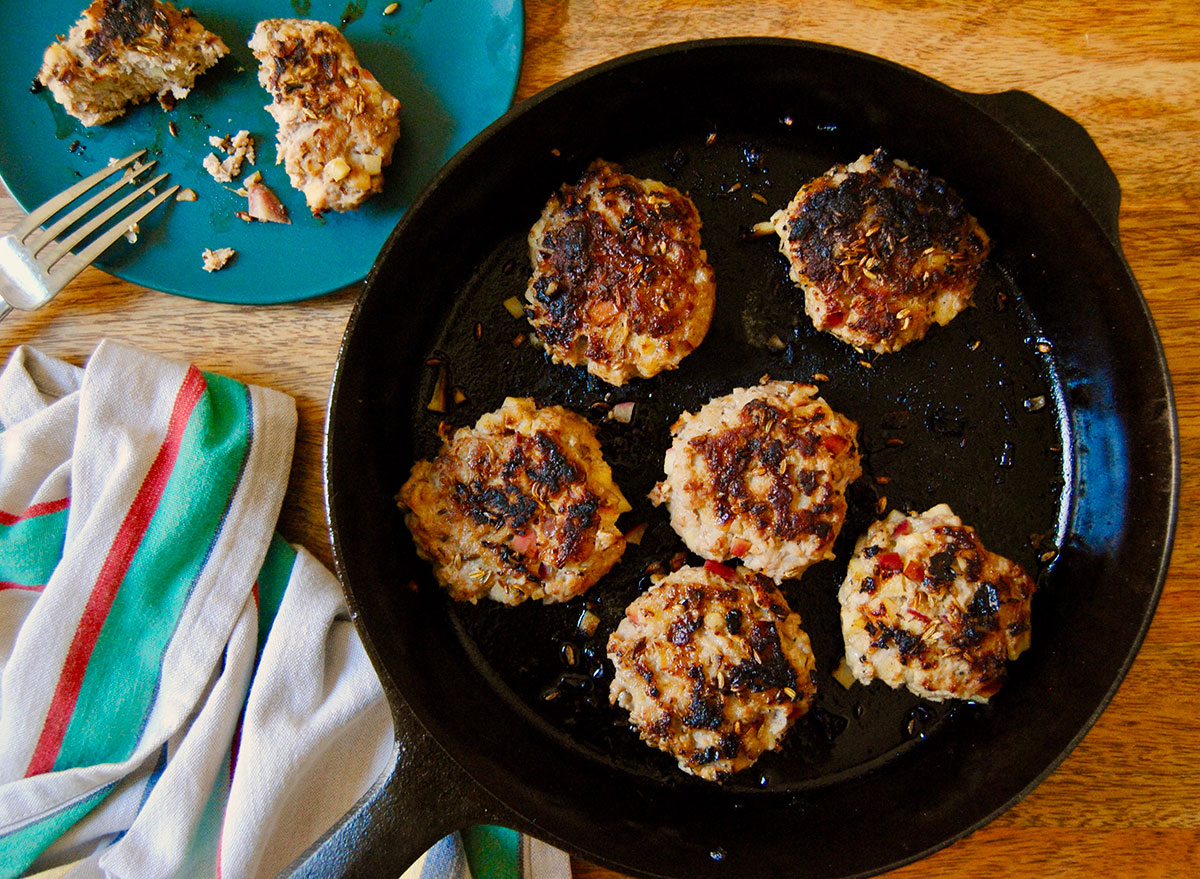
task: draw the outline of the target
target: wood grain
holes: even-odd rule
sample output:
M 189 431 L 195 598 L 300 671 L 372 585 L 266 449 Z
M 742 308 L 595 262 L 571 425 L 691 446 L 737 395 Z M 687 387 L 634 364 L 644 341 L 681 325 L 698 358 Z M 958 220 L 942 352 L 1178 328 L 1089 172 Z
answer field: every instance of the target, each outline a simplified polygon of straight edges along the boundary
M 713 0 L 652 0 L 635 4 L 610 0 L 536 0 L 527 4 L 525 56 L 517 98 L 525 98 L 575 72 L 628 51 L 683 39 L 740 35 L 777 35 L 833 43 L 881 55 L 963 89 L 985 92 L 1022 89 L 1055 106 L 1085 126 L 1115 171 L 1123 191 L 1120 225 L 1123 249 L 1158 326 L 1176 390 L 1183 480 L 1177 541 L 1163 597 L 1143 648 L 1111 706 L 1066 762 L 1019 805 L 965 840 L 888 876 L 942 879 L 974 875 L 996 877 L 1192 876 L 1200 858 L 1200 691 L 1189 678 L 1200 663 L 1200 392 L 1200 313 L 1195 292 L 1200 271 L 1200 175 L 1194 156 L 1200 140 L 1200 5 L 1193 0 L 1063 2 L 944 2 L 940 0 L 760 0 L 752 4 Z M 25 343 L 81 364 L 102 337 L 110 336 L 295 396 L 300 415 L 295 462 L 281 521 L 282 532 L 330 563 L 320 487 L 321 437 L 330 379 L 355 288 L 296 305 L 243 307 L 197 302 L 152 292 L 90 269 L 41 312 L 15 313 L 0 325 L 0 359 Z M 618 875 L 578 860 L 572 864 L 577 879 L 611 879 Z M 6 194 L 0 200 L 0 225 L 12 226 L 21 212 Z

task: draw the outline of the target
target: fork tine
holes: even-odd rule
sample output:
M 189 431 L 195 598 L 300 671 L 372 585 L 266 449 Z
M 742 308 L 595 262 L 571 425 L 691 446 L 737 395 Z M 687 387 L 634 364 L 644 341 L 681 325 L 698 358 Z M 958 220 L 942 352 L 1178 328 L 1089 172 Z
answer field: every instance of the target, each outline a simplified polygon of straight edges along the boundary
M 157 161 L 152 161 L 144 165 L 127 170 L 122 174 L 121 179 L 112 184 L 43 230 L 25 244 L 34 255 L 53 241 L 58 234 L 69 227 L 121 188 L 136 180 L 140 175 L 154 166 Z
M 140 186 L 139 188 L 91 219 L 53 247 L 45 257 L 38 259 L 48 270 L 77 244 L 147 191 L 167 177 L 168 173 L 163 173 Z
M 21 239 L 90 188 L 122 169 L 146 153 L 145 148 L 128 156 L 81 180 L 36 208 L 10 233 Z
M 121 218 L 80 253 L 62 261 L 58 271 L 71 272 L 67 279 L 68 280 L 97 259 L 105 250 L 126 233 L 131 226 L 142 219 L 179 190 L 179 185 L 175 184 L 139 208 L 129 216 Z

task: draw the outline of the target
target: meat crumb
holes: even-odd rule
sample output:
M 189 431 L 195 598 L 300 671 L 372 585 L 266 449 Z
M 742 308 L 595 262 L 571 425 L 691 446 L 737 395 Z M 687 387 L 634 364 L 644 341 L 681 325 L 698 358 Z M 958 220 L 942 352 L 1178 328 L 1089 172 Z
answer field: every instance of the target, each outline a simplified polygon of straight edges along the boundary
M 203 160 L 203 166 L 217 182 L 231 182 L 241 175 L 245 163 L 254 164 L 256 160 L 256 149 L 253 137 L 247 130 L 239 130 L 235 135 L 209 136 L 209 145 L 227 156 L 223 160 L 214 153 L 209 153 Z
M 236 255 L 237 251 L 233 248 L 226 247 L 215 249 L 205 249 L 202 254 L 204 270 L 208 272 L 214 272 L 225 268 Z

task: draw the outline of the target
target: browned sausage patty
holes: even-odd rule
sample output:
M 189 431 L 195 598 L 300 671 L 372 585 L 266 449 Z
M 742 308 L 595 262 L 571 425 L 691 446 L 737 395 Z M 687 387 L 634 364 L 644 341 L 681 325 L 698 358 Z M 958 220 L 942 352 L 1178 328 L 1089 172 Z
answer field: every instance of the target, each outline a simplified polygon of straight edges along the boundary
M 984 701 L 998 691 L 1005 677 L 1007 660 L 1014 659 L 1030 644 L 1031 601 L 1036 585 L 1020 566 L 985 549 L 973 528 L 964 525 L 946 504 L 940 504 L 921 514 L 908 516 L 896 511 L 872 525 L 858 543 L 839 594 L 846 663 L 857 679 L 866 683 L 877 677 L 894 688 L 904 685 L 915 694 L 936 701 L 952 698 Z
M 778 380 L 713 399 L 693 415 L 685 412 L 672 428 L 673 442 L 664 459 L 665 478 L 649 495 L 654 504 L 667 503 L 674 528 L 692 551 L 709 559 L 741 558 L 745 565 L 778 581 L 799 576 L 813 563 L 832 557 L 832 547 L 846 515 L 845 488 L 861 475 L 856 423 L 831 409 L 813 385 Z
M 736 572 L 720 564 L 709 563 L 704 567 L 685 567 L 665 577 L 627 607 L 626 614 L 608 641 L 608 655 L 615 668 L 609 699 L 629 711 L 630 722 L 648 744 L 673 755 L 682 771 L 718 782 L 754 763 L 764 752 L 778 748 L 791 724 L 808 710 L 816 690 L 811 675 L 816 666 L 807 634 L 779 591 L 766 579 L 743 568 Z
M 343 34 L 330 23 L 300 19 L 268 19 L 258 23 L 249 44 L 260 66 L 257 78 L 273 99 L 267 109 L 278 124 L 277 143 L 278 160 L 283 164 L 293 187 L 304 193 L 308 208 L 316 216 L 327 210 L 344 211 L 356 209 L 368 198 L 384 188 L 383 168 L 390 164 L 399 132 L 400 104 L 358 60 L 357 55 Z
M 790 278 L 804 289 L 806 311 L 817 329 L 827 331 L 853 346 L 881 353 L 896 351 L 911 341 L 922 338 L 934 323 L 945 325 L 968 305 L 990 248 L 989 238 L 947 183 L 879 150 L 847 166 L 839 165 L 802 187 L 788 206 L 771 217 L 784 254 L 790 262 Z
M 181 10 L 162 0 L 94 0 L 65 37 L 47 47 L 37 81 L 48 88 L 67 113 L 89 126 L 101 125 L 123 114 L 130 104 L 140 104 L 156 96 L 164 110 L 170 110 L 191 91 L 197 77 L 229 52 L 221 38 L 207 30 L 189 9 Z
M 528 238 L 533 271 L 526 293 L 527 313 L 537 335 L 554 362 L 586 366 L 588 371 L 609 383 L 620 386 L 633 376 L 649 377 L 674 367 L 702 341 L 711 323 L 715 299 L 714 275 L 700 241 L 700 218 L 692 201 L 674 188 L 657 181 L 633 177 L 616 166 L 597 159 L 575 185 L 565 185 L 550 198 Z
M 507 398 L 499 410 L 481 416 L 474 428 L 461 428 L 448 439 L 434 461 L 417 461 L 397 498 L 420 555 L 433 563 L 435 576 L 456 600 L 475 601 L 484 596 L 512 606 L 532 598 L 560 603 L 583 593 L 619 561 L 626 544 L 614 521 L 630 507 L 613 481 L 590 422 L 559 406 L 538 408 L 530 398 Z

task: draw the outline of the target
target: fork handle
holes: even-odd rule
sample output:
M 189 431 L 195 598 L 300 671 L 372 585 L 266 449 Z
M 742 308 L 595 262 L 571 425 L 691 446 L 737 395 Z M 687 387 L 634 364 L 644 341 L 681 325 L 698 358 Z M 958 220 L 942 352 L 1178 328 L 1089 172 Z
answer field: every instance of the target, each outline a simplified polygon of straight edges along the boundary
M 0 322 L 13 310 L 13 306 L 12 306 L 2 299 L 0 299 Z

